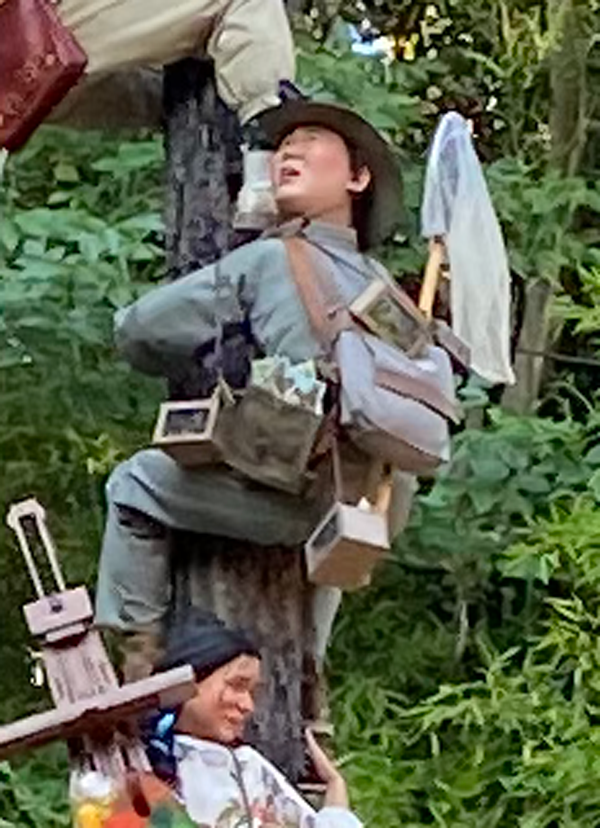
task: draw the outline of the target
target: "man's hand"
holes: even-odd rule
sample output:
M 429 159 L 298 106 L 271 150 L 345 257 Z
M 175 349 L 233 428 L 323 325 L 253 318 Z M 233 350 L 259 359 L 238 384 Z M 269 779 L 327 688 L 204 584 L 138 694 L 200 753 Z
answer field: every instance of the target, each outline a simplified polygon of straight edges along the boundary
M 327 755 L 319 745 L 311 731 L 307 728 L 306 735 L 307 747 L 315 769 L 319 777 L 326 785 L 324 805 L 348 808 L 349 802 L 346 783 L 343 777 L 332 760 Z

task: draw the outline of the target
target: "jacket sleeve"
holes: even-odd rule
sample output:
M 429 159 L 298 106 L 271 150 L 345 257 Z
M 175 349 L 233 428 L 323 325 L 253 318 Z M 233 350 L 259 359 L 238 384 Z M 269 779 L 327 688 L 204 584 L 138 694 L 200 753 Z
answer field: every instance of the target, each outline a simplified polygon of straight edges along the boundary
M 253 258 L 252 245 L 245 245 L 212 264 L 173 282 L 152 290 L 134 303 L 118 311 L 115 316 L 115 337 L 117 348 L 133 367 L 145 373 L 173 377 L 180 375 L 191 362 L 199 346 L 218 335 L 222 324 L 241 320 L 246 313 L 244 293 L 245 273 Z
M 325 806 L 315 814 L 315 824 L 316 828 L 362 828 L 363 824 L 359 818 L 350 810 L 345 808 L 335 806 Z

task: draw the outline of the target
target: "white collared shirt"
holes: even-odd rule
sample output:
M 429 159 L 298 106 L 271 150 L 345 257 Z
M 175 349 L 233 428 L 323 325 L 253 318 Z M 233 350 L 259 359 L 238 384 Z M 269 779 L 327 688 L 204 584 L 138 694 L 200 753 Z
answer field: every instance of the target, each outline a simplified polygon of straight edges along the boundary
M 255 750 L 248 746 L 229 748 L 219 744 L 185 735 L 177 735 L 175 750 L 178 762 L 179 794 L 191 819 L 204 828 L 235 828 L 248 825 L 248 811 L 245 800 L 248 804 L 253 828 L 361 828 L 361 822 L 350 810 L 338 807 L 326 807 L 317 812 L 299 795 L 281 773 Z

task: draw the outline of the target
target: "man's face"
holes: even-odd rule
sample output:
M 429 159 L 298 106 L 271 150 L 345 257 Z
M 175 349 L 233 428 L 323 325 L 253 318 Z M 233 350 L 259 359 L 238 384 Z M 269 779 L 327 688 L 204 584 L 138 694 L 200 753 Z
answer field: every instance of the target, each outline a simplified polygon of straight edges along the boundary
M 196 695 L 184 704 L 177 723 L 177 730 L 201 738 L 225 744 L 231 744 L 242 737 L 247 720 L 254 711 L 256 694 L 260 680 L 260 660 L 249 655 L 241 655 L 217 670 L 207 678 L 197 683 Z
M 351 168 L 349 152 L 343 139 L 336 133 L 323 127 L 307 125 L 296 128 L 284 138 L 274 153 L 272 161 L 272 174 L 275 198 L 280 213 L 285 217 L 305 216 L 312 217 L 326 216 L 341 211 L 350 211 L 352 194 L 359 192 L 368 185 L 369 176 L 366 170 L 367 179 L 363 186 L 359 176 L 354 175 Z

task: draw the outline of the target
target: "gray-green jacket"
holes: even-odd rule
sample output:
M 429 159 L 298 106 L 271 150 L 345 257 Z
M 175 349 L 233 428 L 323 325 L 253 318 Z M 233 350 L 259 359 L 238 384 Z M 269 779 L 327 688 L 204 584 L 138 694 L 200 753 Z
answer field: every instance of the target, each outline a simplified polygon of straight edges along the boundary
M 192 360 L 199 346 L 217 336 L 221 325 L 248 319 L 253 337 L 261 351 L 266 355 L 281 354 L 296 362 L 319 356 L 321 349 L 311 330 L 304 307 L 297 293 L 281 236 L 299 231 L 300 223 L 292 223 L 279 229 L 278 236 L 263 238 L 234 250 L 219 261 L 152 291 L 131 305 L 118 312 L 116 318 L 116 341 L 121 352 L 136 369 L 147 373 L 175 377 L 181 374 L 181 367 Z M 382 265 L 358 251 L 355 232 L 351 229 L 313 221 L 301 231 L 314 246 L 315 255 L 322 256 L 341 296 L 350 304 L 383 269 Z M 345 481 L 352 499 L 358 490 L 364 495 L 367 482 L 376 482 L 379 472 L 376 464 L 364 455 L 351 450 L 343 455 Z M 413 490 L 413 479 L 403 474 L 402 486 L 394 486 L 396 507 L 392 507 L 390 522 L 392 533 L 404 523 L 408 489 Z
M 282 238 L 272 237 L 258 240 L 234 250 L 219 261 L 152 291 L 116 314 L 116 340 L 120 350 L 134 368 L 147 373 L 173 377 L 180 373 L 182 364 L 190 361 L 201 344 L 217 336 L 220 324 L 237 322 L 247 317 L 250 323 L 252 334 L 260 350 L 266 355 L 281 354 L 293 361 L 300 361 L 317 356 L 320 350 L 310 328 L 304 308 L 296 290 Z M 306 236 L 326 258 L 332 277 L 345 300 L 351 301 L 364 290 L 382 266 L 358 252 L 354 230 L 313 221 L 304 231 Z

